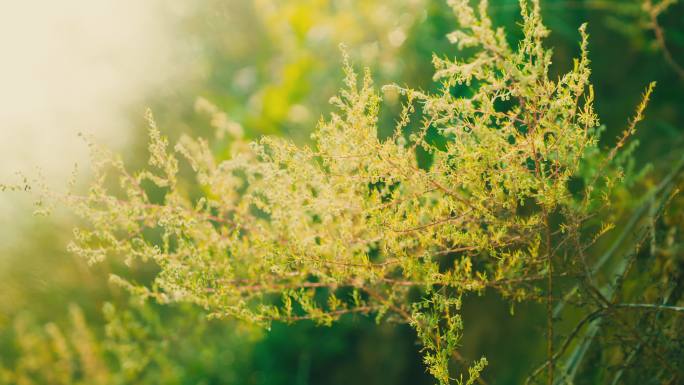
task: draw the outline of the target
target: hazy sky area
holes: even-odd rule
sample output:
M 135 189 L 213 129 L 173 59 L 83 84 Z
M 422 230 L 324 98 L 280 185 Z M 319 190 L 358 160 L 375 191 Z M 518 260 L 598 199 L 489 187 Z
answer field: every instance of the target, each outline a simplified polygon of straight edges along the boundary
M 183 10 L 170 8 L 175 2 L 151 0 L 66 0 L 62 1 L 32 0 L 13 1 L 0 0 L 0 46 L 2 50 L 0 65 L 0 177 L 4 180 L 18 170 L 30 171 L 39 166 L 50 181 L 56 181 L 69 175 L 75 162 L 83 163 L 87 155 L 85 146 L 77 136 L 78 132 L 90 133 L 103 142 L 119 148 L 124 144 L 132 126 L 130 110 L 144 110 L 144 98 L 154 92 L 160 92 L 167 82 L 180 83 L 184 76 L 183 63 L 187 61 L 174 38 L 174 25 L 182 16 Z
M 39 168 L 50 185 L 63 188 L 77 161 L 81 170 L 87 169 L 87 146 L 76 134 L 81 132 L 93 135 L 98 141 L 120 150 L 124 147 L 132 129 L 145 129 L 141 124 L 146 97 L 178 87 L 191 76 L 186 68 L 194 60 L 180 41 L 177 24 L 189 10 L 181 7 L 191 3 L 168 0 L 24 0 L 20 1 L 0 0 L 0 183 L 16 182 L 15 174 L 18 170 L 34 176 Z M 25 201 L 20 194 L 0 193 L 0 226 L 14 224 L 28 213 L 26 207 L 16 201 Z

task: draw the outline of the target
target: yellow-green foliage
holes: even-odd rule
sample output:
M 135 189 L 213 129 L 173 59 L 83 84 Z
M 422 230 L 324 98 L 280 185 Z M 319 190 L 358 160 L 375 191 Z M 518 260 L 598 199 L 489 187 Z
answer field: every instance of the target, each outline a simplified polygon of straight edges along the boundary
M 244 378 L 240 378 L 241 365 L 250 354 L 250 344 L 258 334 L 244 329 L 240 332 L 206 319 L 205 314 L 185 305 L 170 312 L 161 312 L 152 305 L 133 300 L 126 308 L 118 309 L 108 302 L 104 307 L 104 330 L 97 327 L 98 322 L 88 322 L 80 308 L 74 304 L 69 307 L 68 318 L 63 324 L 51 323 L 41 326 L 26 313 L 15 319 L 11 335 L 15 355 L 3 351 L 0 357 L 0 384 L 23 385 L 39 384 L 62 385 L 90 384 L 97 385 L 136 384 L 169 384 L 204 383 L 209 376 L 221 383 L 244 383 Z M 235 353 L 243 353 L 238 357 Z
M 474 9 L 467 0 L 450 0 L 460 27 L 448 37 L 464 53 L 456 59 L 434 56 L 439 91 L 432 93 L 390 85 L 383 92 L 402 95 L 406 103 L 393 135 L 380 139 L 376 126 L 383 96 L 373 86 L 369 70 L 360 77 L 345 60 L 345 88 L 331 101 L 338 111 L 317 126 L 312 147 L 297 146 L 287 140 L 269 137 L 248 144 L 238 127 L 204 100 L 197 107 L 212 114 L 215 126 L 232 137 L 229 159 L 216 159 L 206 140 L 183 137 L 172 149 L 150 115 L 150 168 L 136 173 L 128 171 L 119 157 L 93 145 L 95 180 L 87 196 L 70 195 L 66 199 L 88 224 L 77 230 L 69 249 L 93 262 L 120 255 L 129 263 L 151 261 L 160 268 L 152 284 L 141 285 L 114 278 L 135 292 L 164 302 L 187 301 L 201 305 L 215 317 L 234 317 L 261 324 L 309 319 L 328 325 L 346 313 L 365 313 L 413 324 L 423 344 L 426 365 L 441 385 L 452 382 L 448 361 L 458 347 L 463 327 L 459 314 L 461 295 L 490 288 L 515 301 L 544 299 L 550 308 L 554 277 L 576 275 L 583 267 L 582 252 L 612 226 L 604 222 L 598 230 L 584 227 L 593 214 L 610 207 L 610 194 L 622 176 L 614 161 L 640 119 L 652 87 L 648 89 L 638 113 L 612 152 L 598 152 L 599 124 L 592 103 L 586 26 L 579 27 L 580 53 L 571 71 L 555 79 L 549 77 L 552 54 L 542 43 L 549 32 L 541 22 L 539 2 L 520 0 L 523 39 L 512 44 L 503 29 L 492 26 L 484 0 Z M 188 182 L 178 169 L 190 165 L 199 187 L 189 192 L 179 184 Z M 465 383 L 472 384 L 487 363 L 483 358 L 473 366 Z M 572 192 L 568 184 L 574 179 L 582 179 L 585 187 Z M 430 153 L 430 162 L 418 161 L 417 149 Z M 112 180 L 118 181 L 120 189 L 106 188 Z M 553 337 L 553 322 L 549 311 L 549 334 Z M 157 194 L 148 194 L 152 184 Z
M 47 324 L 42 330 L 36 329 L 32 322 L 26 317 L 20 317 L 15 320 L 14 326 L 15 338 L 19 352 L 17 361 L 12 366 L 12 370 L 4 370 L 0 365 L 0 383 L 7 384 L 53 384 L 57 385 L 86 384 L 101 384 L 112 383 L 103 356 L 90 330 L 87 326 L 82 313 L 78 307 L 72 306 L 69 310 L 71 326 L 66 332 L 53 323 Z

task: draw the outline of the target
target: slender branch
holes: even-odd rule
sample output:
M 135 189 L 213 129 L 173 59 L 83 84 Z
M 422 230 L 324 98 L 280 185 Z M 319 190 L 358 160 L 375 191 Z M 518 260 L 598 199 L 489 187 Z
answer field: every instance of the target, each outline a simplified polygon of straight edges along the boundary
M 552 296 L 553 284 L 553 260 L 551 248 L 551 240 L 548 214 L 545 207 L 544 209 L 545 234 L 546 240 L 546 250 L 548 263 L 547 280 L 547 296 L 546 301 L 547 323 L 547 356 L 549 361 L 548 370 L 548 377 L 547 384 L 552 385 L 553 383 L 554 367 L 555 358 L 553 355 L 553 340 L 554 336 L 553 321 L 553 300 Z
M 579 333 L 584 325 L 593 320 L 603 315 L 607 308 L 601 308 L 588 314 L 580 320 L 573 330 L 568 336 L 565 340 L 563 344 L 557 352 L 552 357 L 554 361 L 560 358 L 565 352 L 575 338 Z M 550 367 L 552 360 L 548 360 L 532 372 L 528 377 L 524 383 L 527 384 L 535 377 L 541 373 L 544 368 Z
M 675 306 L 655 304 L 626 303 L 621 303 L 619 304 L 615 304 L 612 306 L 619 308 L 637 308 L 656 311 L 664 310 L 684 313 L 684 307 L 679 306 Z
M 656 41 L 661 51 L 666 62 L 683 81 L 684 79 L 684 67 L 676 61 L 667 45 L 664 30 L 658 21 L 658 17 L 661 11 L 654 7 L 651 0 L 646 0 L 645 3 L 650 19 L 650 26 L 653 30 L 655 35 Z

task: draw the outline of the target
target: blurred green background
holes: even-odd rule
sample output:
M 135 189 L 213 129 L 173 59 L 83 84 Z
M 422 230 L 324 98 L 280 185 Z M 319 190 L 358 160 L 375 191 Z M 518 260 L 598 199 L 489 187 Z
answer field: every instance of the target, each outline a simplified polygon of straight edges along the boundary
M 30 217 L 28 206 L 20 218 L 6 218 L 1 223 L 13 225 L 0 239 L 0 363 L 0 383 L 43 384 L 296 384 L 433 384 L 424 370 L 414 332 L 406 325 L 376 324 L 371 319 L 350 317 L 327 329 L 304 323 L 291 326 L 277 324 L 270 330 L 258 330 L 226 320 L 207 320 L 201 310 L 190 306 L 142 304 L 107 279 L 112 272 L 142 281 L 150 279 L 154 271 L 130 271 L 113 260 L 93 267 L 65 252 L 75 220 L 61 211 L 50 217 Z M 336 93 L 342 78 L 339 44 L 344 42 L 355 66 L 370 66 L 377 85 L 396 83 L 433 90 L 431 54 L 453 56 L 459 53 L 444 37 L 457 26 L 452 13 L 443 0 L 200 0 L 187 9 L 176 25 L 174 44 L 190 48 L 192 81 L 168 82 L 123 113 L 136 124 L 123 154 L 134 167 L 146 161 L 146 132 L 142 111 L 150 105 L 163 131 L 172 139 L 183 133 L 209 138 L 214 133 L 206 117 L 194 110 L 197 97 L 209 100 L 243 126 L 247 136 L 281 135 L 306 144 L 318 120 L 330 110 L 327 100 Z M 545 22 L 553 32 L 546 45 L 554 48 L 554 75 L 568 70 L 578 52 L 578 26 L 588 21 L 597 112 L 607 128 L 603 145 L 609 145 L 626 124 L 648 81 L 659 83 L 637 137 L 641 143 L 636 160 L 640 165 L 653 164 L 654 169 L 645 183 L 656 183 L 675 155 L 681 154 L 684 130 L 684 79 L 666 62 L 637 1 L 542 1 Z M 467 298 L 463 312 L 466 329 L 461 352 L 466 362 L 486 355 L 490 363 L 483 377 L 488 383 L 519 384 L 543 358 L 543 308 L 532 303 L 514 308 L 492 294 L 476 300 Z M 659 17 L 674 57 L 684 63 L 684 4 L 676 4 Z M 506 27 L 511 39 L 519 38 L 517 0 L 490 0 L 490 13 L 495 23 Z M 389 95 L 384 99 L 381 131 L 390 132 L 400 105 Z M 225 150 L 219 140 L 213 149 L 219 154 Z

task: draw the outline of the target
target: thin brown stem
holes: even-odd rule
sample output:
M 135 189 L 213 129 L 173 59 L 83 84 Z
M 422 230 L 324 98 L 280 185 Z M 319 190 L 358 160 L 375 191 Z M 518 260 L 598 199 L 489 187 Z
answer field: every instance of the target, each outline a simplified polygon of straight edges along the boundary
M 655 35 L 656 41 L 666 62 L 683 81 L 684 79 L 684 67 L 676 61 L 667 45 L 664 30 L 657 20 L 660 12 L 657 8 L 653 7 L 651 0 L 647 0 L 646 3 L 647 9 L 650 19 L 650 26 L 653 30 Z
M 547 355 L 549 363 L 548 368 L 548 384 L 553 385 L 554 366 L 555 360 L 553 354 L 553 339 L 554 335 L 553 326 L 553 300 L 552 296 L 553 284 L 553 262 L 551 248 L 551 237 L 547 209 L 544 207 L 544 219 L 546 231 L 545 230 L 547 259 L 548 263 L 547 274 L 547 294 L 546 301 L 547 323 Z

